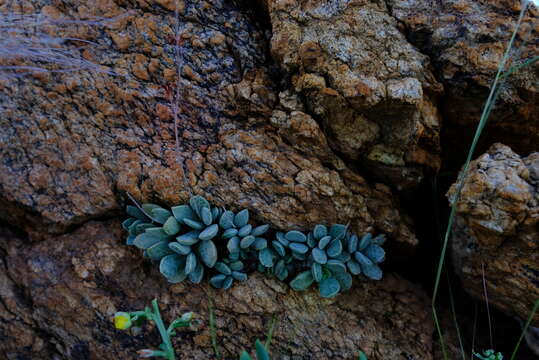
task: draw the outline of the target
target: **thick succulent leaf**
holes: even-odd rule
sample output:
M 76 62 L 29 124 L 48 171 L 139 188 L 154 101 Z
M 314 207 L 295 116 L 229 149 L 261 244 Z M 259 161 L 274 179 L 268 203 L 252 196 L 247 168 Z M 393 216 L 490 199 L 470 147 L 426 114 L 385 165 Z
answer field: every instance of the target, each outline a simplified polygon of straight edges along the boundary
M 159 260 L 165 256 L 169 255 L 173 253 L 168 246 L 168 242 L 166 241 L 161 241 L 148 248 L 146 252 L 148 257 L 152 260 Z
M 346 264 L 351 274 L 352 273 L 354 275 L 359 275 L 361 272 L 361 267 L 359 263 L 353 260 L 349 260 Z
M 183 245 L 187 245 L 189 246 L 199 242 L 198 235 L 199 237 L 200 231 L 194 230 L 176 237 L 176 241 L 181 244 Z
M 303 243 L 307 242 L 307 238 L 306 235 L 299 231 L 293 230 L 291 231 L 290 231 L 285 234 L 285 238 L 290 242 Z
M 174 283 L 183 281 L 187 276 L 183 271 L 185 264 L 185 258 L 175 254 L 165 256 L 161 259 L 159 268 L 161 273 L 166 277 L 169 282 L 174 282 Z
M 317 246 L 318 242 L 319 241 L 315 239 L 313 233 L 311 232 L 309 232 L 307 236 L 307 245 L 311 248 L 313 248 Z
M 248 209 L 244 209 L 235 215 L 234 220 L 234 225 L 239 228 L 243 227 L 243 226 L 247 225 L 247 224 L 249 220 L 249 214 Z
M 138 219 L 137 219 L 129 226 L 128 230 L 130 234 L 137 235 L 143 232 L 144 231 L 138 231 L 138 225 L 141 224 L 145 224 L 144 222 Z M 150 226 L 155 226 L 153 225 L 152 225 Z
M 160 237 L 150 233 L 144 233 L 140 234 L 134 239 L 133 244 L 137 247 L 141 249 L 147 249 L 164 240 Z
M 169 217 L 173 214 L 168 210 L 158 207 L 160 208 L 156 208 L 151 211 L 152 217 L 154 220 L 160 224 L 164 224 Z
M 191 272 L 188 276 L 190 281 L 193 283 L 197 284 L 201 282 L 203 278 L 204 274 L 204 266 L 199 262 L 197 262 L 197 265 L 194 271 Z
M 254 243 L 256 239 L 254 236 L 250 235 L 241 239 L 240 243 L 240 247 L 243 249 L 247 249 L 248 248 Z
M 314 280 L 311 271 L 304 271 L 296 276 L 290 283 L 290 285 L 294 290 L 299 291 L 305 290 L 309 288 L 313 282 Z
M 244 266 L 242 262 L 240 261 L 235 261 L 228 264 L 228 265 L 232 271 L 238 271 L 242 270 Z
M 385 253 L 384 249 L 377 245 L 373 244 L 371 244 L 364 250 L 364 254 L 375 263 L 380 263 L 384 261 L 385 257 Z
M 285 247 L 278 241 L 272 241 L 272 246 L 279 256 L 284 257 L 286 253 Z
M 129 218 L 122 222 L 122 227 L 127 231 L 129 231 L 129 227 L 138 219 L 135 218 Z
M 247 236 L 247 235 L 251 234 L 252 226 L 253 225 L 248 224 L 240 228 L 238 232 L 238 236 L 243 237 Z
M 186 274 L 189 274 L 194 271 L 197 265 L 197 259 L 195 253 L 191 252 L 186 258 L 185 271 Z
M 374 244 L 381 246 L 386 242 L 386 236 L 383 234 L 381 234 L 375 237 L 375 238 L 371 240 L 371 243 Z
M 319 224 L 315 226 L 313 231 L 313 235 L 316 240 L 320 240 L 321 239 L 327 235 L 327 227 L 323 225 Z
M 234 220 L 235 214 L 231 211 L 227 211 L 229 210 L 223 212 L 220 219 L 219 224 L 220 227 L 226 230 L 230 229 L 234 227 Z
M 288 246 L 294 252 L 301 254 L 306 254 L 309 249 L 308 246 L 302 243 L 292 242 L 290 242 Z
M 211 223 L 212 225 L 213 217 L 210 208 L 204 207 L 202 207 L 200 213 L 200 217 L 203 223 L 207 226 L 209 226 Z
M 354 234 L 355 235 L 351 235 L 347 241 L 347 248 L 350 253 L 354 253 L 357 250 L 359 241 L 358 237 Z
M 331 236 L 324 236 L 319 240 L 318 247 L 321 249 L 323 249 L 331 242 L 332 238 Z
M 287 277 L 288 279 L 289 272 L 287 268 L 284 268 L 278 272 L 276 270 L 275 275 L 279 280 L 284 281 Z
M 240 251 L 240 238 L 236 236 L 230 239 L 227 244 L 227 248 L 230 254 L 231 253 L 239 253 Z
M 258 236 L 255 240 L 254 245 L 254 249 L 258 251 L 263 250 L 261 249 L 267 248 L 268 244 L 267 240 L 263 238 L 259 237 Z
M 319 264 L 324 264 L 328 261 L 326 253 L 324 250 L 318 248 L 314 248 L 312 251 L 312 256 L 315 262 Z
M 220 218 L 223 211 L 223 210 L 216 207 L 214 207 L 211 209 L 212 217 L 212 221 L 214 222 L 218 220 Z
M 282 259 L 278 261 L 274 267 L 274 273 L 277 274 L 281 272 L 285 269 L 286 269 L 286 265 L 283 259 Z
M 382 271 L 378 265 L 374 264 L 369 266 L 361 264 L 362 269 L 363 273 L 363 274 L 370 279 L 375 280 L 381 280 L 383 275 Z
M 306 254 L 302 254 L 297 252 L 292 251 L 292 257 L 295 259 L 303 261 L 307 258 Z
M 267 224 L 263 224 L 265 225 L 261 225 L 255 228 L 251 231 L 251 235 L 258 237 L 264 234 L 269 230 L 269 225 Z
M 238 230 L 234 228 L 230 228 L 226 230 L 225 230 L 222 235 L 221 237 L 224 239 L 228 239 L 233 237 L 237 235 L 238 234 Z
M 232 286 L 234 279 L 232 276 L 227 276 L 223 282 L 222 289 L 225 290 L 229 289 Z
M 270 360 L 269 354 L 265 346 L 257 339 L 255 343 L 255 348 L 257 360 Z
M 228 276 L 223 274 L 219 274 L 214 276 L 210 279 L 210 284 L 216 288 L 221 288 L 223 287 L 223 283 L 227 277 Z
M 259 260 L 262 265 L 269 268 L 273 266 L 273 261 L 274 255 L 270 248 L 265 248 L 259 252 Z
M 148 229 L 153 228 L 156 226 L 152 223 L 146 223 L 140 222 L 140 220 L 135 221 L 132 226 L 136 224 L 134 223 L 137 223 L 135 227 L 135 231 L 136 235 L 137 235 L 146 231 Z
M 127 245 L 133 245 L 134 243 L 134 241 L 136 237 L 135 235 L 130 235 L 127 237 L 126 244 Z
M 143 211 L 149 214 L 151 214 L 153 210 L 157 208 L 161 208 L 159 205 L 151 203 L 144 203 L 146 204 L 142 204 L 142 207 L 141 205 Z
M 358 251 L 362 251 L 367 248 L 370 244 L 372 239 L 372 235 L 370 233 L 366 233 L 361 239 L 358 246 Z
M 342 253 L 343 248 L 342 247 L 342 242 L 339 240 L 333 240 L 328 246 L 326 250 L 326 252 L 329 257 L 334 258 L 338 256 Z
M 348 262 L 351 258 L 351 256 L 349 252 L 343 251 L 341 254 L 334 258 L 335 259 L 340 261 L 344 263 Z
M 197 195 L 194 196 L 190 198 L 190 205 L 192 209 L 199 217 L 200 219 L 201 215 L 201 212 L 202 208 L 211 208 L 210 204 L 209 203 L 206 199 L 201 196 Z
M 169 248 L 176 253 L 183 255 L 187 255 L 192 252 L 191 246 L 181 244 L 177 242 L 170 242 L 168 245 Z
M 236 261 L 240 259 L 241 253 L 240 251 L 236 252 L 233 252 L 229 254 L 229 259 L 233 261 Z
M 205 241 L 213 239 L 217 234 L 219 230 L 219 226 L 216 224 L 212 224 L 204 229 L 199 235 L 199 239 L 203 241 Z
M 332 237 L 334 239 L 339 240 L 344 239 L 345 236 L 347 231 L 347 226 L 345 225 L 340 224 L 336 224 L 331 226 L 329 233 Z
M 233 271 L 231 274 L 231 275 L 234 279 L 239 281 L 243 281 L 247 280 L 247 274 L 246 274 L 242 272 L 237 271 Z
M 183 222 L 188 226 L 193 229 L 198 230 L 202 230 L 206 226 L 201 222 L 187 218 L 184 218 Z
M 352 286 L 352 281 L 353 283 L 352 277 L 349 273 L 345 272 L 342 272 L 334 274 L 335 277 L 338 281 L 342 290 L 349 290 Z
M 331 277 L 321 281 L 319 284 L 319 291 L 321 296 L 326 298 L 330 298 L 333 297 L 338 294 L 341 288 L 341 287 L 337 279 Z
M 331 271 L 333 273 L 347 272 L 346 271 L 346 267 L 344 263 L 338 260 L 332 259 L 330 259 L 325 265 L 325 267 Z
M 249 354 L 245 351 L 243 351 L 240 356 L 239 360 L 253 360 Z
M 180 230 L 180 225 L 176 219 L 172 216 L 170 216 L 165 222 L 163 226 L 163 230 L 167 235 L 171 235 L 172 236 L 177 234 Z
M 126 212 L 131 216 L 136 218 L 142 221 L 150 221 L 150 219 L 145 215 L 143 211 L 142 211 L 138 208 L 134 206 L 128 205 L 126 208 Z
M 286 238 L 283 232 L 277 232 L 276 235 L 277 240 L 283 245 L 286 246 L 288 246 L 289 242 Z
M 357 262 L 358 262 L 363 266 L 372 266 L 373 264 L 373 262 L 367 257 L 360 252 L 358 251 L 357 250 L 354 254 L 354 256 Z
M 197 219 L 195 214 L 189 205 L 180 205 L 171 208 L 173 215 L 180 224 L 185 224 L 184 219 L 189 219 L 193 220 Z
M 232 271 L 228 265 L 222 262 L 217 262 L 214 268 L 219 272 L 225 275 L 231 275 Z
M 161 227 L 150 227 L 152 228 L 147 228 L 145 229 L 145 233 L 149 234 L 152 236 L 157 237 L 163 240 L 167 240 L 171 238 L 170 237 L 167 233 L 165 233 Z
M 323 277 L 323 276 L 322 266 L 321 265 L 317 263 L 313 263 L 311 269 L 312 274 L 313 278 L 316 282 L 318 282 L 322 281 Z
M 213 241 L 209 240 L 207 241 L 202 241 L 198 246 L 198 253 L 202 261 L 207 267 L 212 268 L 217 261 L 218 256 L 217 249 Z

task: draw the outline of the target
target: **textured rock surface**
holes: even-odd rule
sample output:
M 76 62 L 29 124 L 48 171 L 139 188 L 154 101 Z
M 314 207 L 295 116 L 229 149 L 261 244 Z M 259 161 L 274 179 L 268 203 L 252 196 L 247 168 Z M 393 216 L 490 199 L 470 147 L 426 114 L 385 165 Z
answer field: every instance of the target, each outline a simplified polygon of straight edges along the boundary
M 136 7 L 121 1 L 101 1 L 94 7 L 88 7 L 84 1 L 73 0 L 39 9 L 45 2 L 26 3 L 26 11 L 38 11 L 85 19 L 94 16 L 122 16 L 104 29 L 85 26 L 64 29 L 66 36 L 94 41 L 98 44 L 83 54 L 123 76 L 114 77 L 100 73 L 46 74 L 22 81 L 5 81 L 0 84 L 0 197 L 4 205 L 0 211 L 1 217 L 29 231 L 43 232 L 44 226 L 55 233 L 93 218 L 101 218 L 119 210 L 127 192 L 140 200 L 171 204 L 186 201 L 191 194 L 201 194 L 217 205 L 251 209 L 259 219 L 282 228 L 306 227 L 318 222 L 350 222 L 359 232 L 374 228 L 410 245 L 417 241 L 400 214 L 390 190 L 385 185 L 370 185 L 333 153 L 324 134 L 315 121 L 301 110 L 301 102 L 295 105 L 292 94 L 277 93 L 265 34 L 248 11 L 226 1 L 186 1 L 180 6 L 179 65 L 181 72 L 178 127 L 179 141 L 176 148 L 173 110 L 169 105 L 176 81 L 173 2 L 141 2 Z M 8 11 L 13 4 L 2 5 L 1 11 Z
M 300 93 L 305 100 L 309 111 L 320 123 L 328 138 L 330 147 L 347 159 L 360 162 L 379 178 L 400 188 L 406 188 L 416 184 L 422 179 L 424 168 L 436 171 L 439 166 L 439 140 L 440 120 L 434 101 L 441 88 L 430 71 L 429 60 L 408 43 L 405 37 L 397 28 L 397 23 L 389 14 L 384 2 L 356 0 L 352 1 L 321 1 L 273 0 L 267 2 L 272 24 L 271 50 L 274 57 L 290 78 L 294 89 Z
M 124 236 L 117 221 L 95 222 L 91 221 L 69 234 L 49 237 L 35 244 L 4 229 L 0 238 L 0 340 L 0 357 L 8 359 L 53 359 L 55 354 L 72 359 L 136 359 L 135 350 L 158 344 L 160 340 L 147 328 L 142 335 L 133 337 L 114 329 L 111 318 L 116 310 L 137 310 L 147 305 L 154 296 L 158 298 L 168 319 L 188 310 L 196 311 L 201 322 L 197 331 L 182 332 L 174 341 L 182 359 L 214 359 L 208 327 L 208 287 L 188 284 L 169 285 L 153 266 L 142 259 L 138 251 L 123 245 Z M 257 275 L 225 292 L 211 290 L 216 315 L 218 344 L 226 358 L 234 358 L 242 348 L 250 348 L 256 337 L 263 338 L 274 314 L 277 319 L 272 346 L 273 354 L 280 359 L 354 359 L 358 349 L 363 349 L 371 359 L 432 359 L 433 324 L 429 311 L 429 301 L 421 289 L 391 273 L 381 282 L 355 282 L 354 288 L 336 299 L 322 300 L 315 292 L 295 293 L 276 281 Z
M 525 158 L 521 158 L 505 145 L 495 143 L 490 150 L 471 163 L 457 208 L 457 214 L 452 243 L 454 265 L 464 284 L 464 288 L 476 297 L 484 297 L 482 278 L 484 268 L 489 302 L 509 314 L 525 319 L 529 314 L 535 301 L 539 296 L 539 153 L 534 153 Z M 454 184 L 447 195 L 451 198 L 457 189 Z M 534 323 L 539 325 L 539 314 L 535 315 Z
M 424 0 L 390 0 L 389 5 L 393 16 L 403 23 L 408 39 L 424 53 L 430 56 L 438 79 L 443 82 L 446 92 L 443 98 L 441 110 L 443 115 L 446 129 L 444 139 L 447 144 L 446 160 L 458 161 L 452 165 L 460 166 L 477 124 L 491 84 L 517 20 L 521 5 L 521 0 L 501 0 L 479 1 L 470 0 L 448 1 Z M 502 142 L 523 156 L 537 150 L 539 139 L 539 63 L 534 65 L 516 72 L 505 85 L 482 138 L 480 151 L 484 151 L 495 142 Z M 536 19 L 539 14 L 538 8 L 532 6 L 523 21 L 522 30 L 516 40 L 516 53 L 526 60 L 539 54 L 539 39 Z

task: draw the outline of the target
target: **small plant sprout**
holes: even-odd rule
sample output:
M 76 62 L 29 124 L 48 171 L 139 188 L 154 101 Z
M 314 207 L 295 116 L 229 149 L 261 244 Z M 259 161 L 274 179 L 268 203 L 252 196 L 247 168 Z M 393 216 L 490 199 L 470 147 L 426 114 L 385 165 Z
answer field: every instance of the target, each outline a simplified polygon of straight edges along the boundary
M 503 360 L 504 357 L 503 356 L 500 352 L 497 353 L 496 354 L 494 350 L 490 349 L 489 350 L 485 350 L 482 355 L 478 353 L 474 353 L 474 356 L 482 360 Z
M 153 321 L 157 327 L 162 339 L 162 343 L 159 347 L 159 350 L 147 349 L 139 350 L 138 353 L 141 358 L 160 357 L 170 360 L 175 360 L 175 354 L 170 337 L 176 335 L 175 329 L 190 326 L 194 315 L 192 312 L 185 313 L 180 317 L 176 319 L 166 328 L 161 316 L 156 298 L 152 302 L 152 308 L 146 307 L 144 311 L 124 312 L 117 312 L 114 317 L 114 323 L 116 328 L 120 330 L 126 330 L 133 326 L 139 325 L 144 321 Z
M 270 360 L 269 352 L 268 351 L 264 345 L 257 339 L 255 343 L 256 360 Z M 253 360 L 253 358 L 245 351 L 243 351 L 240 356 L 239 360 Z

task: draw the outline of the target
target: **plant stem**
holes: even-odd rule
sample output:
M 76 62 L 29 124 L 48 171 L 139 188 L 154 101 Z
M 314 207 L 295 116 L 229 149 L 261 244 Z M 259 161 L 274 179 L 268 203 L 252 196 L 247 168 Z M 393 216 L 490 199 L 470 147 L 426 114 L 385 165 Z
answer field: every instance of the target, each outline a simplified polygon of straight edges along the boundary
M 207 296 L 208 298 L 209 321 L 210 330 L 210 334 L 212 346 L 214 350 L 215 355 L 217 359 L 220 359 L 221 357 L 217 343 L 216 330 L 215 319 L 215 315 L 213 309 L 213 302 L 211 294 L 211 288 L 208 286 Z
M 275 326 L 276 322 L 277 316 L 276 314 L 273 314 L 272 317 L 269 330 L 268 332 L 266 341 L 265 346 L 267 351 L 269 352 L 272 339 Z
M 166 349 L 165 351 L 168 360 L 175 360 L 175 354 L 171 342 L 169 335 L 161 317 L 159 309 L 157 302 L 157 299 L 152 300 L 152 304 L 154 316 L 154 321 L 158 329 Z

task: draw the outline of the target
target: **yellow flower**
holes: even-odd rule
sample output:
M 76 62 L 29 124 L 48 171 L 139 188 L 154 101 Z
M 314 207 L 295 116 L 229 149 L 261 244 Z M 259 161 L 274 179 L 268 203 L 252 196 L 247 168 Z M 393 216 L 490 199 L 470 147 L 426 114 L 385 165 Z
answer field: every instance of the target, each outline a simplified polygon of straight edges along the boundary
M 129 328 L 132 324 L 130 314 L 125 312 L 117 312 L 114 317 L 114 322 L 116 329 L 124 330 Z

